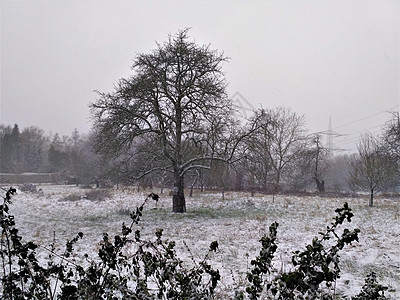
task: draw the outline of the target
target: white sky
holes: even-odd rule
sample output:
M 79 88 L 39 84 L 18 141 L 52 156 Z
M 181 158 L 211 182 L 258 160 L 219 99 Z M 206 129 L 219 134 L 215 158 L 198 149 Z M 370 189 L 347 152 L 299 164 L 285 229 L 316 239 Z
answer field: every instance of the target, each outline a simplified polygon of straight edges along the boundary
M 18 123 L 20 127 L 37 126 L 48 132 L 70 135 L 76 127 L 80 133 L 88 133 L 91 126 L 88 104 L 96 100 L 95 90 L 110 92 L 118 79 L 129 76 L 131 63 L 136 54 L 150 51 L 156 47 L 156 42 L 164 42 L 170 33 L 174 34 L 180 29 L 191 27 L 190 35 L 199 44 L 211 44 L 212 49 L 222 50 L 232 59 L 225 66 L 229 96 L 239 92 L 255 107 L 272 108 L 278 106 L 289 106 L 298 114 L 304 114 L 310 132 L 327 131 L 331 115 L 333 131 L 349 135 L 334 139 L 335 148 L 353 149 L 360 134 L 366 130 L 377 134 L 390 116 L 386 111 L 399 109 L 400 93 L 399 49 L 400 37 L 400 1 L 367 1 L 302 1 L 120 1 L 116 0 L 26 1 L 1 1 L 1 102 L 0 123 L 11 125 Z

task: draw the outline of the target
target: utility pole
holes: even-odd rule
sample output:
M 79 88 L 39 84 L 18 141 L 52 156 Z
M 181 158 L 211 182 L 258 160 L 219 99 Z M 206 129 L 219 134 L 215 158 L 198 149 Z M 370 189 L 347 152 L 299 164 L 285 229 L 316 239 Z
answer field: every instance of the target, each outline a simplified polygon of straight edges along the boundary
M 318 134 L 325 134 L 327 137 L 327 145 L 328 153 L 331 157 L 333 155 L 333 151 L 336 150 L 342 150 L 340 149 L 335 149 L 333 139 L 337 137 L 344 136 L 346 135 L 337 132 L 332 129 L 332 119 L 330 115 L 329 119 L 329 121 L 328 130 L 326 131 L 318 132 Z

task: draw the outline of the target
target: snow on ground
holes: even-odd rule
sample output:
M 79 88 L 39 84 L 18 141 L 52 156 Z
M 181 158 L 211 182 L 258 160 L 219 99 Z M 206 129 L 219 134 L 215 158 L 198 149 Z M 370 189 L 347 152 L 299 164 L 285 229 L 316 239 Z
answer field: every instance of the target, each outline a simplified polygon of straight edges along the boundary
M 250 261 L 257 255 L 260 248 L 259 238 L 268 232 L 269 226 L 273 221 L 278 221 L 278 251 L 275 257 L 276 269 L 289 271 L 292 251 L 300 250 L 329 225 L 335 215 L 335 209 L 348 202 L 355 215 L 351 223 L 345 223 L 344 227 L 360 229 L 359 242 L 346 247 L 341 253 L 341 265 L 342 275 L 336 286 L 337 292 L 345 296 L 351 296 L 357 294 L 364 283 L 365 275 L 372 271 L 377 273 L 379 282 L 389 287 L 387 295 L 394 299 L 400 299 L 400 199 L 376 199 L 374 208 L 368 207 L 367 199 L 357 198 L 338 198 L 302 197 L 282 195 L 275 196 L 257 195 L 252 198 L 249 194 L 227 193 L 223 201 L 220 194 L 197 193 L 193 198 L 187 197 L 187 214 L 175 214 L 171 212 L 171 199 L 164 193 L 156 208 L 153 200 L 146 205 L 143 219 L 138 225 L 143 237 L 154 237 L 154 233 L 157 228 L 164 228 L 164 237 L 176 241 L 180 257 L 188 260 L 191 255 L 199 260 L 203 258 L 211 242 L 216 240 L 219 244 L 219 250 L 211 259 L 222 273 L 221 290 L 232 291 L 234 279 L 236 283 L 244 282 L 246 272 L 250 267 Z M 27 240 L 32 240 L 44 246 L 48 245 L 55 240 L 58 247 L 63 248 L 67 239 L 71 239 L 81 230 L 85 238 L 76 245 L 77 253 L 87 253 L 93 258 L 104 231 L 111 236 L 119 232 L 122 222 L 130 223 L 129 213 L 143 202 L 150 191 L 139 193 L 129 190 L 112 190 L 112 197 L 99 201 L 93 201 L 83 198 L 76 201 L 61 200 L 70 194 L 85 195 L 85 190 L 71 186 L 58 186 L 46 185 L 40 187 L 44 194 L 33 194 L 20 192 L 14 197 L 11 212 L 15 217 L 21 235 Z M 188 245 L 190 252 L 185 248 L 184 243 Z

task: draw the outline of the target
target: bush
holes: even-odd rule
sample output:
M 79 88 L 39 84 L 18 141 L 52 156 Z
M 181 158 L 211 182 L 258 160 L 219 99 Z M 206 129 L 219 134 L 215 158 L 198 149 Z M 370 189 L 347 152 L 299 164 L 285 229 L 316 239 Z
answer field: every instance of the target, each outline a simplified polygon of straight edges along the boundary
M 109 190 L 107 189 L 93 189 L 91 190 L 87 191 L 85 195 L 86 199 L 94 201 L 103 201 L 111 197 L 111 194 Z
M 192 256 L 193 267 L 188 268 L 175 252 L 175 242 L 163 238 L 163 230 L 159 228 L 151 239 L 143 239 L 139 230 L 134 229 L 141 219 L 144 207 L 149 197 L 154 197 L 154 193 L 148 196 L 140 207 L 130 213 L 131 221 L 129 225 L 123 223 L 119 234 L 112 238 L 106 232 L 103 236 L 96 258 L 91 258 L 85 253 L 85 260 L 80 264 L 73 261 L 74 245 L 85 236 L 80 232 L 71 240 L 66 242 L 64 253 L 56 253 L 54 245 L 47 247 L 39 246 L 32 242 L 24 242 L 15 225 L 14 219 L 9 209 L 11 197 L 17 191 L 11 187 L 7 192 L 0 210 L 2 234 L 0 248 L 1 267 L 0 299 L 209 299 L 216 298 L 216 289 L 221 278 L 218 270 L 213 267 L 209 260 L 210 254 L 218 250 L 218 242 L 214 241 L 202 260 L 196 262 Z M 294 252 L 292 259 L 293 267 L 290 272 L 280 273 L 273 269 L 272 264 L 277 247 L 276 242 L 278 223 L 271 224 L 269 234 L 261 238 L 261 249 L 259 255 L 251 261 L 252 269 L 248 271 L 246 286 L 236 286 L 235 299 L 335 299 L 334 284 L 340 273 L 339 264 L 339 251 L 343 250 L 344 246 L 358 239 L 359 230 L 350 231 L 345 228 L 340 236 L 336 232 L 337 227 L 346 221 L 350 222 L 353 215 L 347 204 L 336 210 L 337 215 L 326 231 L 312 241 L 305 250 Z M 387 299 L 384 295 L 385 288 L 377 283 L 375 274 L 369 274 L 361 291 L 354 299 Z M 48 260 L 44 263 L 39 262 L 36 255 L 39 247 L 49 252 Z M 324 246 L 329 240 L 329 247 Z
M 37 189 L 36 185 L 30 183 L 26 183 L 26 184 L 21 185 L 20 184 L 19 189 L 24 192 L 37 193 Z
M 99 201 L 103 201 L 111 197 L 111 194 L 109 190 L 105 189 L 92 189 L 83 194 L 71 194 L 60 199 L 58 200 L 61 201 L 75 201 L 84 200 Z
M 123 222 L 120 234 L 112 238 L 105 233 L 100 244 L 100 248 L 95 259 L 91 259 L 85 254 L 89 266 L 77 264 L 71 260 L 74 250 L 74 245 L 83 237 L 83 233 L 79 233 L 71 240 L 66 242 L 64 253 L 60 254 L 54 252 L 54 246 L 45 249 L 51 253 L 48 262 L 43 267 L 39 262 L 36 256 L 36 251 L 39 246 L 31 242 L 24 243 L 15 226 L 14 218 L 9 212 L 9 203 L 16 189 L 10 189 L 7 193 L 3 203 L 0 207 L 2 234 L 0 253 L 2 266 L 2 277 L 0 295 L 3 299 L 156 299 L 208 299 L 213 296 L 215 289 L 220 278 L 219 272 L 208 263 L 209 254 L 217 250 L 218 242 L 211 243 L 209 251 L 200 262 L 196 263 L 194 267 L 188 269 L 178 257 L 175 250 L 175 242 L 163 239 L 163 229 L 156 230 L 154 239 L 142 240 L 139 230 L 133 231 L 133 227 L 140 221 L 147 198 L 142 205 L 130 214 L 132 223 L 128 226 Z M 134 249 L 132 253 L 127 248 Z
M 235 299 L 334 299 L 335 291 L 335 282 L 340 275 L 339 260 L 339 251 L 343 250 L 344 246 L 358 240 L 359 229 L 350 230 L 344 229 L 342 234 L 338 235 L 336 231 L 339 225 L 342 225 L 346 221 L 351 222 L 353 214 L 346 202 L 343 207 L 335 210 L 337 215 L 326 231 L 313 239 L 311 244 L 307 245 L 304 251 L 293 251 L 292 262 L 293 267 L 291 271 L 279 273 L 272 268 L 272 261 L 277 248 L 276 242 L 278 223 L 273 223 L 269 229 L 269 236 L 265 236 L 261 238 L 261 250 L 259 256 L 255 259 L 251 261 L 252 269 L 247 274 L 248 285 L 244 291 L 239 288 Z M 379 295 L 382 290 L 372 287 Z M 270 275 L 274 275 L 272 279 L 268 279 Z M 324 244 L 329 244 L 328 249 Z M 383 295 L 380 299 L 386 299 Z M 372 288 L 369 284 L 367 288 Z M 364 298 L 367 299 L 376 299 L 374 298 Z

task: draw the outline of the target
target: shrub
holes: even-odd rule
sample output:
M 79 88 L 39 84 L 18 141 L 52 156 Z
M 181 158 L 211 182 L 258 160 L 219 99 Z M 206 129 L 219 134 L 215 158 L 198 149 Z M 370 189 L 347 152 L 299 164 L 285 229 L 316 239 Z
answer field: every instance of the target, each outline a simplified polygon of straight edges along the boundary
M 105 189 L 92 189 L 83 194 L 71 194 L 60 199 L 58 200 L 61 201 L 77 201 L 85 199 L 85 200 L 98 201 L 105 201 L 106 199 L 111 197 L 111 194 L 109 190 Z
M 91 190 L 87 191 L 85 195 L 86 199 L 94 201 L 103 201 L 111 197 L 111 194 L 109 190 L 107 189 L 93 189 Z
M 260 253 L 255 259 L 251 261 L 252 268 L 247 274 L 248 285 L 245 289 L 238 287 L 236 294 L 236 299 L 279 299 L 283 300 L 288 299 L 336 299 L 335 282 L 340 276 L 339 259 L 340 257 L 339 252 L 347 245 L 358 240 L 359 229 L 349 230 L 345 228 L 340 236 L 336 231 L 338 227 L 346 221 L 351 222 L 353 214 L 346 202 L 343 207 L 335 210 L 337 214 L 332 223 L 327 228 L 325 233 L 320 233 L 320 236 L 313 239 L 311 244 L 307 245 L 305 250 L 293 252 L 292 261 L 292 271 L 279 273 L 272 268 L 272 261 L 277 248 L 276 242 L 278 223 L 273 223 L 269 229 L 269 236 L 265 236 L 261 238 L 261 248 Z M 384 296 L 384 292 L 387 288 L 380 285 L 376 282 L 376 275 L 370 274 L 367 278 L 360 295 L 352 299 L 356 300 L 379 299 L 388 299 Z M 325 244 L 329 244 L 328 248 Z
M 91 259 L 85 254 L 89 266 L 84 266 L 76 263 L 71 260 L 74 250 L 74 245 L 83 237 L 83 233 L 79 233 L 71 240 L 66 242 L 64 254 L 54 253 L 54 246 L 45 249 L 51 253 L 46 266 L 41 266 L 35 254 L 39 246 L 31 242 L 23 243 L 14 222 L 14 218 L 9 211 L 11 196 L 15 193 L 15 189 L 10 189 L 7 193 L 3 203 L 0 207 L 2 234 L 0 253 L 2 268 L 1 293 L 2 299 L 156 299 L 208 299 L 213 296 L 215 289 L 220 278 L 219 272 L 208 263 L 209 254 L 217 250 L 218 242 L 211 243 L 209 251 L 200 262 L 198 262 L 191 268 L 186 267 L 175 251 L 175 242 L 163 239 L 163 229 L 156 230 L 154 239 L 143 240 L 139 230 L 134 231 L 133 227 L 140 221 L 147 198 L 142 205 L 130 214 L 132 223 L 128 226 L 123 222 L 120 234 L 112 238 L 105 233 L 100 244 L 100 248 L 95 259 Z M 127 248 L 135 250 L 130 252 Z
M 37 188 L 36 185 L 29 183 L 25 183 L 27 184 L 20 185 L 19 188 L 21 191 L 26 192 L 35 193 L 37 192 Z
M 357 296 L 353 297 L 353 300 L 363 300 L 367 299 L 376 300 L 380 300 L 387 299 L 384 295 L 384 291 L 388 289 L 385 287 L 379 284 L 376 279 L 376 274 L 373 272 L 366 276 L 365 283 L 361 291 Z

